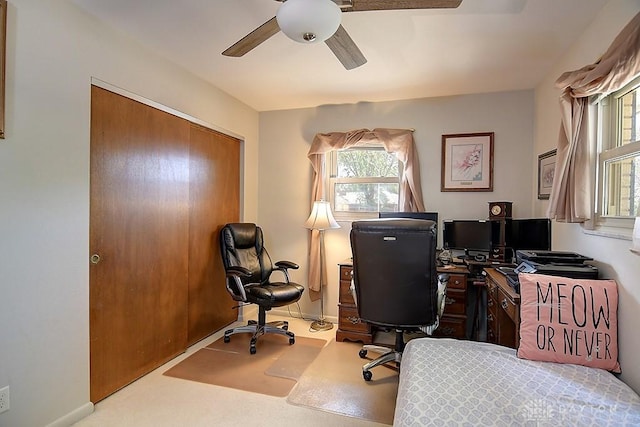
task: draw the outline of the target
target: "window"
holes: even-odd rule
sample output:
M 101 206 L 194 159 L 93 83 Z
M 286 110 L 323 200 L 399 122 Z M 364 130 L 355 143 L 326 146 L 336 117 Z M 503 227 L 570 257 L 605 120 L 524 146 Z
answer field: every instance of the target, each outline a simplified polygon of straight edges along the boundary
M 355 148 L 331 151 L 329 158 L 329 197 L 335 217 L 343 219 L 356 219 L 377 217 L 379 211 L 388 212 L 398 211 L 399 200 L 400 180 L 402 173 L 402 164 L 394 154 L 388 153 L 381 147 L 369 147 L 363 148 Z
M 598 157 L 598 205 L 596 209 L 598 216 L 598 225 L 624 227 L 632 228 L 631 218 L 640 216 L 640 76 L 624 88 L 604 98 L 599 104 L 599 125 L 600 147 Z

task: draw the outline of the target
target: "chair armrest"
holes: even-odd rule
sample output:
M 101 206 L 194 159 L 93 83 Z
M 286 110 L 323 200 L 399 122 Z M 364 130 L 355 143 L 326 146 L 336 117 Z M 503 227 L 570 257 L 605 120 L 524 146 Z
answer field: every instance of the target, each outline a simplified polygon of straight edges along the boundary
M 251 277 L 251 272 L 247 269 L 240 266 L 231 266 L 226 269 L 226 286 L 227 290 L 234 300 L 246 302 L 247 298 L 245 290 L 245 286 L 249 286 L 252 284 L 244 285 L 241 280 L 241 277 Z M 232 289 L 231 283 L 234 283 L 236 290 Z
M 275 267 L 272 271 L 279 271 L 283 273 L 285 278 L 286 283 L 290 283 L 290 278 L 288 272 L 289 269 L 297 269 L 299 268 L 298 264 L 294 263 L 290 261 L 286 261 L 282 260 L 284 261 L 279 261 L 275 262 L 276 269 Z
M 429 335 L 432 335 L 434 331 L 438 328 L 441 317 L 445 309 L 446 303 L 446 294 L 449 278 L 449 274 L 442 273 L 438 274 L 437 307 L 436 320 L 434 324 L 430 325 L 421 326 L 419 329 Z
M 279 261 L 275 263 L 276 267 L 280 268 L 291 269 L 298 269 L 299 267 L 299 265 L 290 261 L 283 260 L 285 261 Z
M 231 266 L 226 269 L 226 277 L 249 277 L 251 276 L 251 272 L 246 268 L 241 266 Z

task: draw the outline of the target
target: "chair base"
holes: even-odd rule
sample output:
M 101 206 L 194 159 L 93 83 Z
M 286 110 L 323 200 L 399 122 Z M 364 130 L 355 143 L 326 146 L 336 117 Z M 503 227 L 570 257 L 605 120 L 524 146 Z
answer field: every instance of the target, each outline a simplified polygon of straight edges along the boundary
M 372 380 L 372 374 L 371 369 L 377 366 L 391 362 L 396 362 L 398 368 L 399 368 L 402 356 L 402 352 L 398 352 L 393 349 L 386 347 L 374 345 L 364 345 L 359 354 L 361 358 L 365 358 L 369 350 L 370 351 L 374 351 L 382 355 L 366 364 L 362 368 L 363 378 L 367 381 Z
M 230 341 L 230 336 L 239 333 L 249 333 L 253 334 L 250 343 L 250 354 L 256 354 L 256 344 L 259 337 L 267 333 L 273 333 L 286 336 L 289 338 L 289 344 L 291 345 L 295 343 L 295 336 L 293 332 L 288 331 L 288 321 L 279 321 L 269 322 L 262 325 L 255 321 L 249 321 L 247 325 L 231 329 L 226 330 L 224 334 L 224 342 L 227 343 Z
M 373 351 L 382 355 L 362 366 L 363 377 L 365 381 L 371 381 L 373 374 L 369 371 L 374 367 L 391 362 L 395 362 L 399 371 L 402 357 L 402 352 L 405 346 L 403 335 L 404 331 L 402 330 L 396 330 L 396 339 L 395 348 L 391 348 L 377 345 L 364 345 L 359 352 L 360 358 L 365 358 L 369 351 Z

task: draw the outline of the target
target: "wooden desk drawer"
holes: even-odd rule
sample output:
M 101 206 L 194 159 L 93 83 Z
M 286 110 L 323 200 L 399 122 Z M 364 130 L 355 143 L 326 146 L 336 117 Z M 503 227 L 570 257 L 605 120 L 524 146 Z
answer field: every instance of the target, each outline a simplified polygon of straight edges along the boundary
M 467 285 L 466 287 L 467 276 L 463 274 L 450 274 L 448 283 L 447 288 L 450 289 L 461 289 L 466 290 Z
M 497 332 L 498 328 L 498 315 L 496 310 L 491 310 L 490 308 L 487 313 L 487 329 L 491 329 L 495 332 Z
M 488 300 L 493 299 L 497 301 L 498 297 L 497 292 L 497 285 L 491 280 L 487 280 L 486 282 L 487 296 Z
M 433 336 L 438 337 L 447 337 L 465 339 L 466 323 L 466 316 L 444 315 L 440 319 L 440 323 L 438 328 L 434 331 Z
M 339 294 L 339 303 L 342 303 L 355 305 L 355 301 L 352 293 L 350 287 L 352 282 L 348 281 L 341 280 L 339 286 L 340 293 Z
M 352 272 L 353 268 L 350 266 L 341 266 L 340 269 L 340 280 L 351 281 L 352 277 Z
M 496 333 L 494 328 L 489 326 L 487 328 L 487 334 L 486 338 L 487 342 L 492 343 L 497 343 L 497 333 Z
M 507 314 L 512 321 L 517 322 L 518 320 L 518 313 L 517 315 L 518 308 L 514 301 L 508 296 L 500 289 L 498 291 L 498 302 L 500 306 Z
M 455 314 L 464 315 L 466 312 L 466 291 L 455 289 L 448 289 L 446 294 L 445 305 L 445 314 Z
M 339 327 L 341 330 L 358 332 L 369 333 L 371 332 L 371 325 L 361 320 L 358 315 L 356 307 L 340 304 L 339 307 Z

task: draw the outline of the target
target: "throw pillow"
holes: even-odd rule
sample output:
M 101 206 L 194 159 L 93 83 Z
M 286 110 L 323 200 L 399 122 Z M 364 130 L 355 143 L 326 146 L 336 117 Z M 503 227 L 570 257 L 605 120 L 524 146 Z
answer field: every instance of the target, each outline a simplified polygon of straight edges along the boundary
M 618 298 L 617 285 L 614 280 L 575 279 L 556 276 L 520 273 L 519 277 L 521 301 L 520 343 L 517 354 L 520 358 L 533 360 L 575 364 L 604 369 L 619 373 L 617 334 L 617 312 Z

